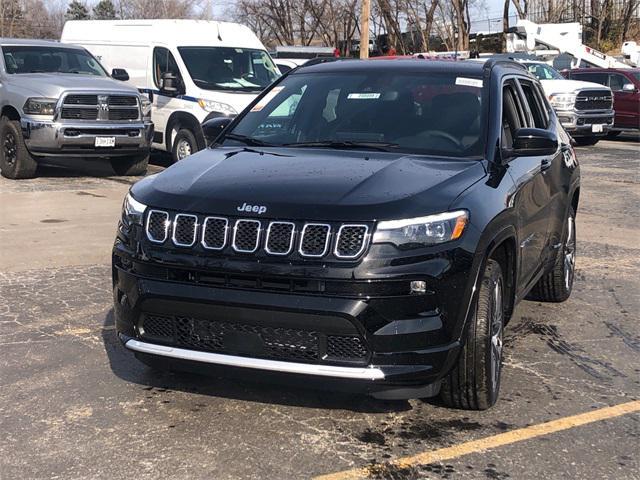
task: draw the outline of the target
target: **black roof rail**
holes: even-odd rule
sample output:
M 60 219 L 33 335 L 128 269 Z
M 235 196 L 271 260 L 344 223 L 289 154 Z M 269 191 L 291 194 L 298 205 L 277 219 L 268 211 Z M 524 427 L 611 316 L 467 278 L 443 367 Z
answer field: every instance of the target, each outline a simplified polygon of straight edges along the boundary
M 522 64 L 511 59 L 499 58 L 489 58 L 485 63 L 483 68 L 486 70 L 491 70 L 496 66 L 500 64 L 504 64 L 507 66 L 514 66 L 528 72 L 528 70 L 526 66 Z
M 351 61 L 356 60 L 360 60 L 355 58 L 347 57 L 317 57 L 312 59 L 297 67 L 296 66 L 296 70 L 302 68 L 319 64 L 332 62 L 349 60 Z

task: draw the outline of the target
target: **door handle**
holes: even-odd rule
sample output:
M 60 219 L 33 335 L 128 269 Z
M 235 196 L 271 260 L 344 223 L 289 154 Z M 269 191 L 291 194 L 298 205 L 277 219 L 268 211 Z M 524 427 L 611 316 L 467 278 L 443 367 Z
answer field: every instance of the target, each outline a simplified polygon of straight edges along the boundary
M 546 158 L 541 161 L 541 171 L 544 171 L 550 168 L 552 164 L 552 159 L 548 158 Z

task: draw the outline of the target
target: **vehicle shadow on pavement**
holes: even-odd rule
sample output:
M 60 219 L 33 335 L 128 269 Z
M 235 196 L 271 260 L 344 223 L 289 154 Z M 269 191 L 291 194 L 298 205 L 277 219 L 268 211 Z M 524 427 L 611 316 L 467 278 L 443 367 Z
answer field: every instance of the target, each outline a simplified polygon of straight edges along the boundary
M 396 401 L 378 400 L 365 395 L 353 394 L 271 383 L 267 384 L 257 380 L 245 380 L 185 372 L 156 370 L 141 363 L 121 343 L 116 334 L 113 309 L 110 309 L 103 322 L 102 339 L 112 372 L 119 378 L 127 382 L 140 385 L 144 391 L 153 388 L 226 398 L 260 403 L 311 408 L 348 410 L 361 413 L 384 413 L 409 411 L 413 408 L 408 401 Z

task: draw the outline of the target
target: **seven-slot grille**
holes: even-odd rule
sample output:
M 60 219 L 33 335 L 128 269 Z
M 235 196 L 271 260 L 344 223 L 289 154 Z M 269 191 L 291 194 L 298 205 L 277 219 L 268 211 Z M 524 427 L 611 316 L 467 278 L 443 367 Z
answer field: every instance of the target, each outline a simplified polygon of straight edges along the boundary
M 109 121 L 138 120 L 140 114 L 138 104 L 138 99 L 136 96 L 115 94 L 110 95 L 104 94 L 69 94 L 64 98 L 60 114 L 61 119 L 74 120 L 92 120 Z
M 230 219 L 223 217 L 199 217 L 195 215 L 181 213 L 173 215 L 165 211 L 151 209 L 147 215 L 145 232 L 152 243 L 163 244 L 170 240 L 172 244 L 178 247 L 192 247 L 199 243 L 204 250 L 225 250 L 228 246 L 235 252 L 243 254 L 255 253 L 262 248 L 267 255 L 282 256 L 293 254 L 306 258 L 320 258 L 330 254 L 330 247 L 336 246 L 332 253 L 337 258 L 346 260 L 359 258 L 366 249 L 370 235 L 368 226 L 363 224 L 344 224 L 333 228 L 329 224 L 309 222 L 263 221 L 252 219 Z
M 577 110 L 607 110 L 612 108 L 612 94 L 606 90 L 582 90 L 577 96 L 575 105 Z

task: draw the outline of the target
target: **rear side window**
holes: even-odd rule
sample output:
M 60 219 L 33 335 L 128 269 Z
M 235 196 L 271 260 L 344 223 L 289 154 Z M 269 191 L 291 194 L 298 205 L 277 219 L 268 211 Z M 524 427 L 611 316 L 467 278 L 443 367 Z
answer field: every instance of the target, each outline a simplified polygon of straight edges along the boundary
M 546 113 L 542 101 L 539 97 L 538 91 L 534 88 L 533 83 L 525 80 L 519 80 L 519 82 L 530 111 L 535 128 L 547 128 L 548 120 L 545 114 Z
M 607 85 L 607 74 L 605 73 L 576 72 L 571 74 L 571 78 L 578 80 L 590 82 L 598 83 L 602 85 Z
M 167 72 L 170 72 L 180 77 L 179 69 L 173 56 L 168 49 L 161 47 L 156 47 L 154 50 L 153 60 L 154 58 L 154 81 L 156 86 L 160 89 L 162 75 Z

